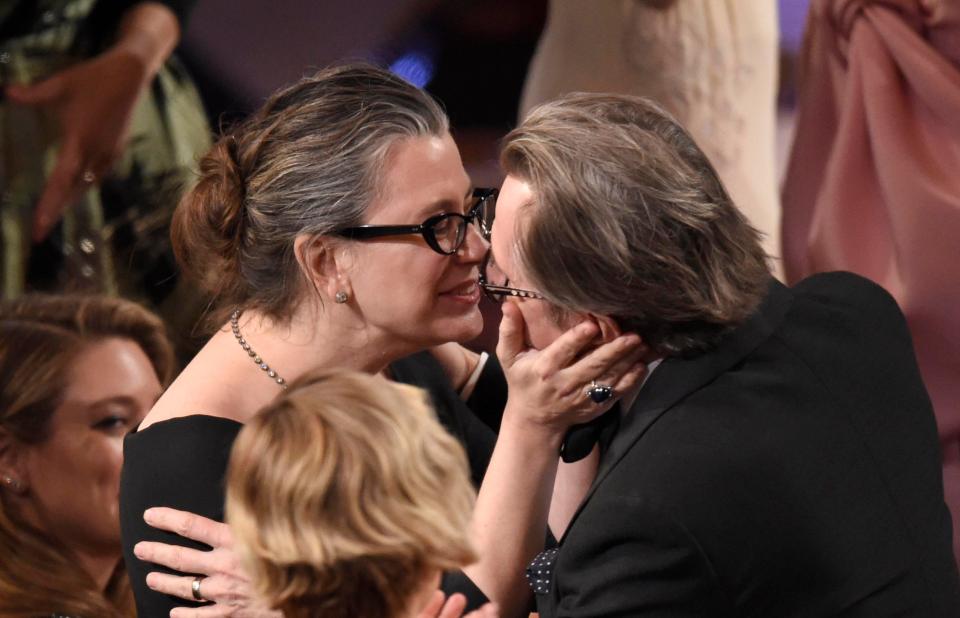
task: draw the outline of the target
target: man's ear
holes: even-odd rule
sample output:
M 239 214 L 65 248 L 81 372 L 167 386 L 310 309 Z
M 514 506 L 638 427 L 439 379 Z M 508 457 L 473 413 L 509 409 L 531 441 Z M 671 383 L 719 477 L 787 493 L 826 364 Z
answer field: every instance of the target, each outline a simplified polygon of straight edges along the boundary
M 24 461 L 23 446 L 5 429 L 0 428 L 0 489 L 11 491 L 18 494 L 25 493 L 28 483 Z
M 348 260 L 345 253 L 336 241 L 321 235 L 300 235 L 295 239 L 294 252 L 301 270 L 316 292 L 323 300 L 333 302 L 338 292 L 342 292 L 349 297 L 351 293 L 347 264 Z
M 608 316 L 599 315 L 590 313 L 589 315 L 598 325 L 600 329 L 600 337 L 603 343 L 609 343 L 618 337 L 622 334 L 622 330 L 614 319 Z

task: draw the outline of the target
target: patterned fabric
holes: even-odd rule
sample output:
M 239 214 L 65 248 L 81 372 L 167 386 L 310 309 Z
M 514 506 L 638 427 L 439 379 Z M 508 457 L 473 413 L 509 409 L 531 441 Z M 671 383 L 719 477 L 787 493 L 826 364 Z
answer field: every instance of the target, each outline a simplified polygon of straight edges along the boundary
M 539 553 L 527 568 L 526 573 L 527 580 L 535 594 L 549 594 L 555 563 L 559 552 L 559 548 L 555 548 Z
M 30 237 L 33 209 L 57 158 L 58 134 L 55 118 L 45 110 L 0 101 L 0 292 L 9 299 L 32 289 L 84 291 L 126 295 L 158 306 L 171 300 L 175 286 L 175 271 L 168 240 L 169 218 L 186 184 L 191 180 L 194 161 L 210 145 L 210 133 L 198 94 L 181 65 L 173 57 L 163 67 L 133 112 L 128 145 L 108 176 L 68 209 L 62 222 L 42 244 L 34 245 Z M 40 16 L 31 31 L 0 42 L 0 87 L 13 83 L 33 83 L 92 56 L 103 41 L 83 41 L 84 21 L 96 4 L 94 0 L 42 0 L 33 14 Z

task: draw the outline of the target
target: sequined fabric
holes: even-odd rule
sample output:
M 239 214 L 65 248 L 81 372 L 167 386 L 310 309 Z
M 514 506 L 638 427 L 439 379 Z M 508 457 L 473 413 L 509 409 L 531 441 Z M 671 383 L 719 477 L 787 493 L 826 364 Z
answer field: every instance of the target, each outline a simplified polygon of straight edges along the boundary
M 0 291 L 5 298 L 15 297 L 31 289 L 97 292 L 130 296 L 158 306 L 173 291 L 174 267 L 167 237 L 171 213 L 192 175 L 191 170 L 198 155 L 210 145 L 209 131 L 198 95 L 184 70 L 172 58 L 158 75 L 133 112 L 128 145 L 108 175 L 67 210 L 61 224 L 39 246 L 31 242 L 33 209 L 56 160 L 59 135 L 56 119 L 46 110 L 0 101 Z M 92 55 L 96 43 L 82 40 L 83 25 L 96 0 L 40 0 L 30 14 L 37 18 L 31 30 L 0 42 L 0 86 L 39 81 Z M 0 12 L 0 22 L 10 15 L 17 2 L 10 2 Z
M 559 552 L 559 548 L 555 548 L 539 553 L 526 569 L 526 575 L 528 582 L 535 594 L 549 594 L 555 563 Z

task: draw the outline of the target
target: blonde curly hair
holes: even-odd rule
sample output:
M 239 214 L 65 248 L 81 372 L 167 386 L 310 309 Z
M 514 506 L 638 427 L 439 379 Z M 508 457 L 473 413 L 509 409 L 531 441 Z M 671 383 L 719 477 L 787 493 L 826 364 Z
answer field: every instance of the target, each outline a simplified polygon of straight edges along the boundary
M 437 423 L 424 391 L 363 373 L 322 370 L 303 376 L 244 427 L 235 443 L 228 472 L 226 517 L 234 532 L 241 559 L 251 573 L 258 595 L 289 618 L 320 615 L 332 617 L 363 616 L 392 617 L 406 615 L 416 592 L 441 571 L 463 566 L 477 558 L 467 537 L 474 496 L 464 449 Z

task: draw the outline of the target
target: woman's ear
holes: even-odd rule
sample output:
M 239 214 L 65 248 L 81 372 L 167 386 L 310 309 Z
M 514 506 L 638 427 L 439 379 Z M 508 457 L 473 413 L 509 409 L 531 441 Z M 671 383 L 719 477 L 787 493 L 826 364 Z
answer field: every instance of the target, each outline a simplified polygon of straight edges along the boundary
M 25 493 L 27 486 L 26 470 L 23 464 L 23 446 L 17 441 L 5 430 L 0 427 L 0 489 L 19 494 Z
M 345 253 L 336 242 L 327 237 L 319 235 L 301 235 L 296 238 L 294 245 L 294 252 L 301 270 L 318 295 L 325 300 L 337 302 L 338 294 L 342 297 L 349 298 L 351 292 Z

